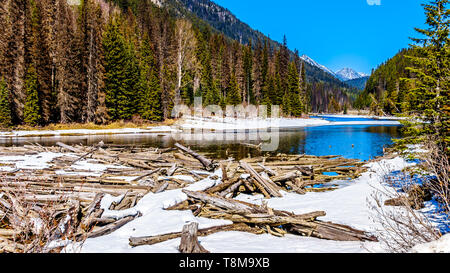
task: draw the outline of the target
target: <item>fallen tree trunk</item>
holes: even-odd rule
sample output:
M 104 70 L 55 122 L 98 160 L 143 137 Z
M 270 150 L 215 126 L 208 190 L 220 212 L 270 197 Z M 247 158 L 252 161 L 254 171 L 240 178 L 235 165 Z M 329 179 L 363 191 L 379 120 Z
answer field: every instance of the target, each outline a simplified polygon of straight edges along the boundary
M 86 238 L 95 238 L 109 234 L 120 228 L 128 223 L 141 216 L 143 214 L 139 213 L 134 216 L 128 216 L 121 219 L 113 223 L 107 225 L 95 231 L 89 232 L 86 236 Z
M 194 199 L 196 199 L 205 203 L 209 203 L 221 208 L 227 209 L 243 213 L 248 213 L 257 212 L 252 207 L 248 206 L 236 201 L 217 196 L 215 196 L 200 192 L 195 192 L 186 190 L 182 190 L 185 194 Z
M 283 196 L 279 193 L 279 189 L 278 186 L 271 181 L 262 178 L 248 163 L 244 161 L 240 161 L 240 165 L 251 175 L 253 179 L 255 179 L 257 183 L 259 183 L 267 192 L 269 194 L 274 197 L 281 197 Z
M 204 166 L 207 171 L 214 171 L 216 167 L 216 165 L 211 160 L 207 159 L 203 156 L 196 153 L 190 149 L 178 143 L 176 143 L 175 146 L 180 150 L 190 155 L 199 161 Z
M 166 241 L 178 238 L 182 236 L 182 232 L 176 232 L 172 233 L 165 234 L 152 236 L 140 237 L 129 237 L 129 244 L 134 247 L 145 245 L 152 245 L 160 243 Z M 212 227 L 211 228 L 199 229 L 196 236 L 202 237 L 210 235 L 215 233 L 229 231 L 237 231 L 253 233 L 257 234 L 262 232 L 257 229 L 248 227 L 246 224 L 234 224 L 230 225 L 227 225 Z

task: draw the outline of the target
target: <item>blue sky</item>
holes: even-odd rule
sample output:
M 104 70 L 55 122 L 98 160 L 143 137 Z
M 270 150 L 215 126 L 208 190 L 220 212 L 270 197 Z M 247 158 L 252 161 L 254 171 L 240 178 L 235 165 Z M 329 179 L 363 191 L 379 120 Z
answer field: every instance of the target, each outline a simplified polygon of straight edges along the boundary
M 289 48 L 299 50 L 301 54 L 306 54 L 320 63 L 335 71 L 345 67 L 350 67 L 360 72 L 369 73 L 374 68 L 394 55 L 401 49 L 407 47 L 410 42 L 408 38 L 417 36 L 414 27 L 424 27 L 425 17 L 421 3 L 429 2 L 425 0 L 212 0 L 218 4 L 228 9 L 241 20 L 275 40 L 282 41 L 284 33 L 287 37 Z M 374 5 L 369 5 L 370 1 Z

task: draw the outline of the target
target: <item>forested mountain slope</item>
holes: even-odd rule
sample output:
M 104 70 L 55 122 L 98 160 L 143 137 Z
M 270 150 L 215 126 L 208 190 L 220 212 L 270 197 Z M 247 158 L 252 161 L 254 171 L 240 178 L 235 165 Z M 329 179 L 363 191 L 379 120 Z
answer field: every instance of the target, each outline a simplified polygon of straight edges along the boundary
M 204 103 L 221 105 L 245 103 L 281 105 L 285 116 L 300 116 L 309 111 L 334 111 L 349 103 L 347 86 L 319 69 L 303 64 L 299 56 L 288 49 L 286 40 L 282 45 L 273 46 L 274 42 L 264 37 L 251 42 L 233 40 L 183 7 L 186 3 L 176 2 L 179 6 L 176 10 L 174 4 L 164 6 L 163 0 L 81 0 L 79 5 L 68 5 L 78 1 L 56 0 L 5 0 L 0 2 L 0 20 L 4 23 L 0 38 L 0 113 L 7 118 L 1 122 L 5 125 L 23 124 L 38 125 L 53 123 L 88 122 L 105 123 L 116 120 L 131 120 L 139 117 L 150 121 L 159 121 L 170 117 L 173 106 L 180 102 L 191 104 L 194 96 L 202 96 Z
M 407 84 L 406 78 L 412 78 L 413 75 L 407 68 L 412 66 L 412 62 L 408 56 L 416 56 L 417 52 L 410 48 L 401 50 L 400 52 L 374 70 L 372 74 L 369 78 L 363 93 L 358 98 L 354 104 L 359 108 L 369 108 L 374 112 L 382 114 L 395 114 L 407 112 L 411 107 L 411 98 L 408 90 L 412 87 Z

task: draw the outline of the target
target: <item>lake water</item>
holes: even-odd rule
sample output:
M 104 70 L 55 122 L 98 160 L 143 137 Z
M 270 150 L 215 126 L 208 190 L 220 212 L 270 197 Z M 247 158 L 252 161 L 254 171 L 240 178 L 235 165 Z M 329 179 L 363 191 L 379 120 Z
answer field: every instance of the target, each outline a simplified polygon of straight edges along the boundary
M 366 160 L 383 155 L 383 148 L 392 144 L 392 138 L 400 137 L 400 126 L 376 125 L 333 125 L 309 127 L 279 132 L 278 148 L 273 153 L 303 154 L 316 155 L 340 155 L 347 158 Z M 0 145 L 8 146 L 23 145 L 29 143 L 38 143 L 45 146 L 54 145 L 59 141 L 69 144 L 93 145 L 103 140 L 107 144 L 161 147 L 165 148 L 174 146 L 176 140 L 170 135 L 131 134 L 126 135 L 83 136 L 57 137 L 41 137 L 6 139 L 0 140 Z M 224 140 L 223 134 L 213 133 L 209 139 L 200 139 L 194 140 L 190 139 L 191 135 L 182 136 L 180 142 L 198 151 L 209 153 L 212 158 L 224 158 L 233 157 L 238 159 L 263 154 L 255 149 L 242 145 L 242 143 L 259 144 L 259 140 L 253 140 L 248 134 L 240 133 L 233 134 L 233 139 Z M 369 119 L 351 118 L 321 117 L 331 121 L 366 121 Z

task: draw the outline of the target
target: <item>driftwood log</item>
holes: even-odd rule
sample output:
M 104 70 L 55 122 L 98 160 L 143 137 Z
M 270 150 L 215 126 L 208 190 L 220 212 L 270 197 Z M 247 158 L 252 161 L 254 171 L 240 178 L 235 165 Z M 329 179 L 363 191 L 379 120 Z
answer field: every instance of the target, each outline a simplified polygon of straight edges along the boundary
M 190 155 L 201 162 L 201 163 L 207 171 L 214 171 L 217 166 L 214 163 L 214 162 L 197 153 L 186 147 L 178 143 L 176 143 L 175 146 L 181 151 L 186 153 Z

